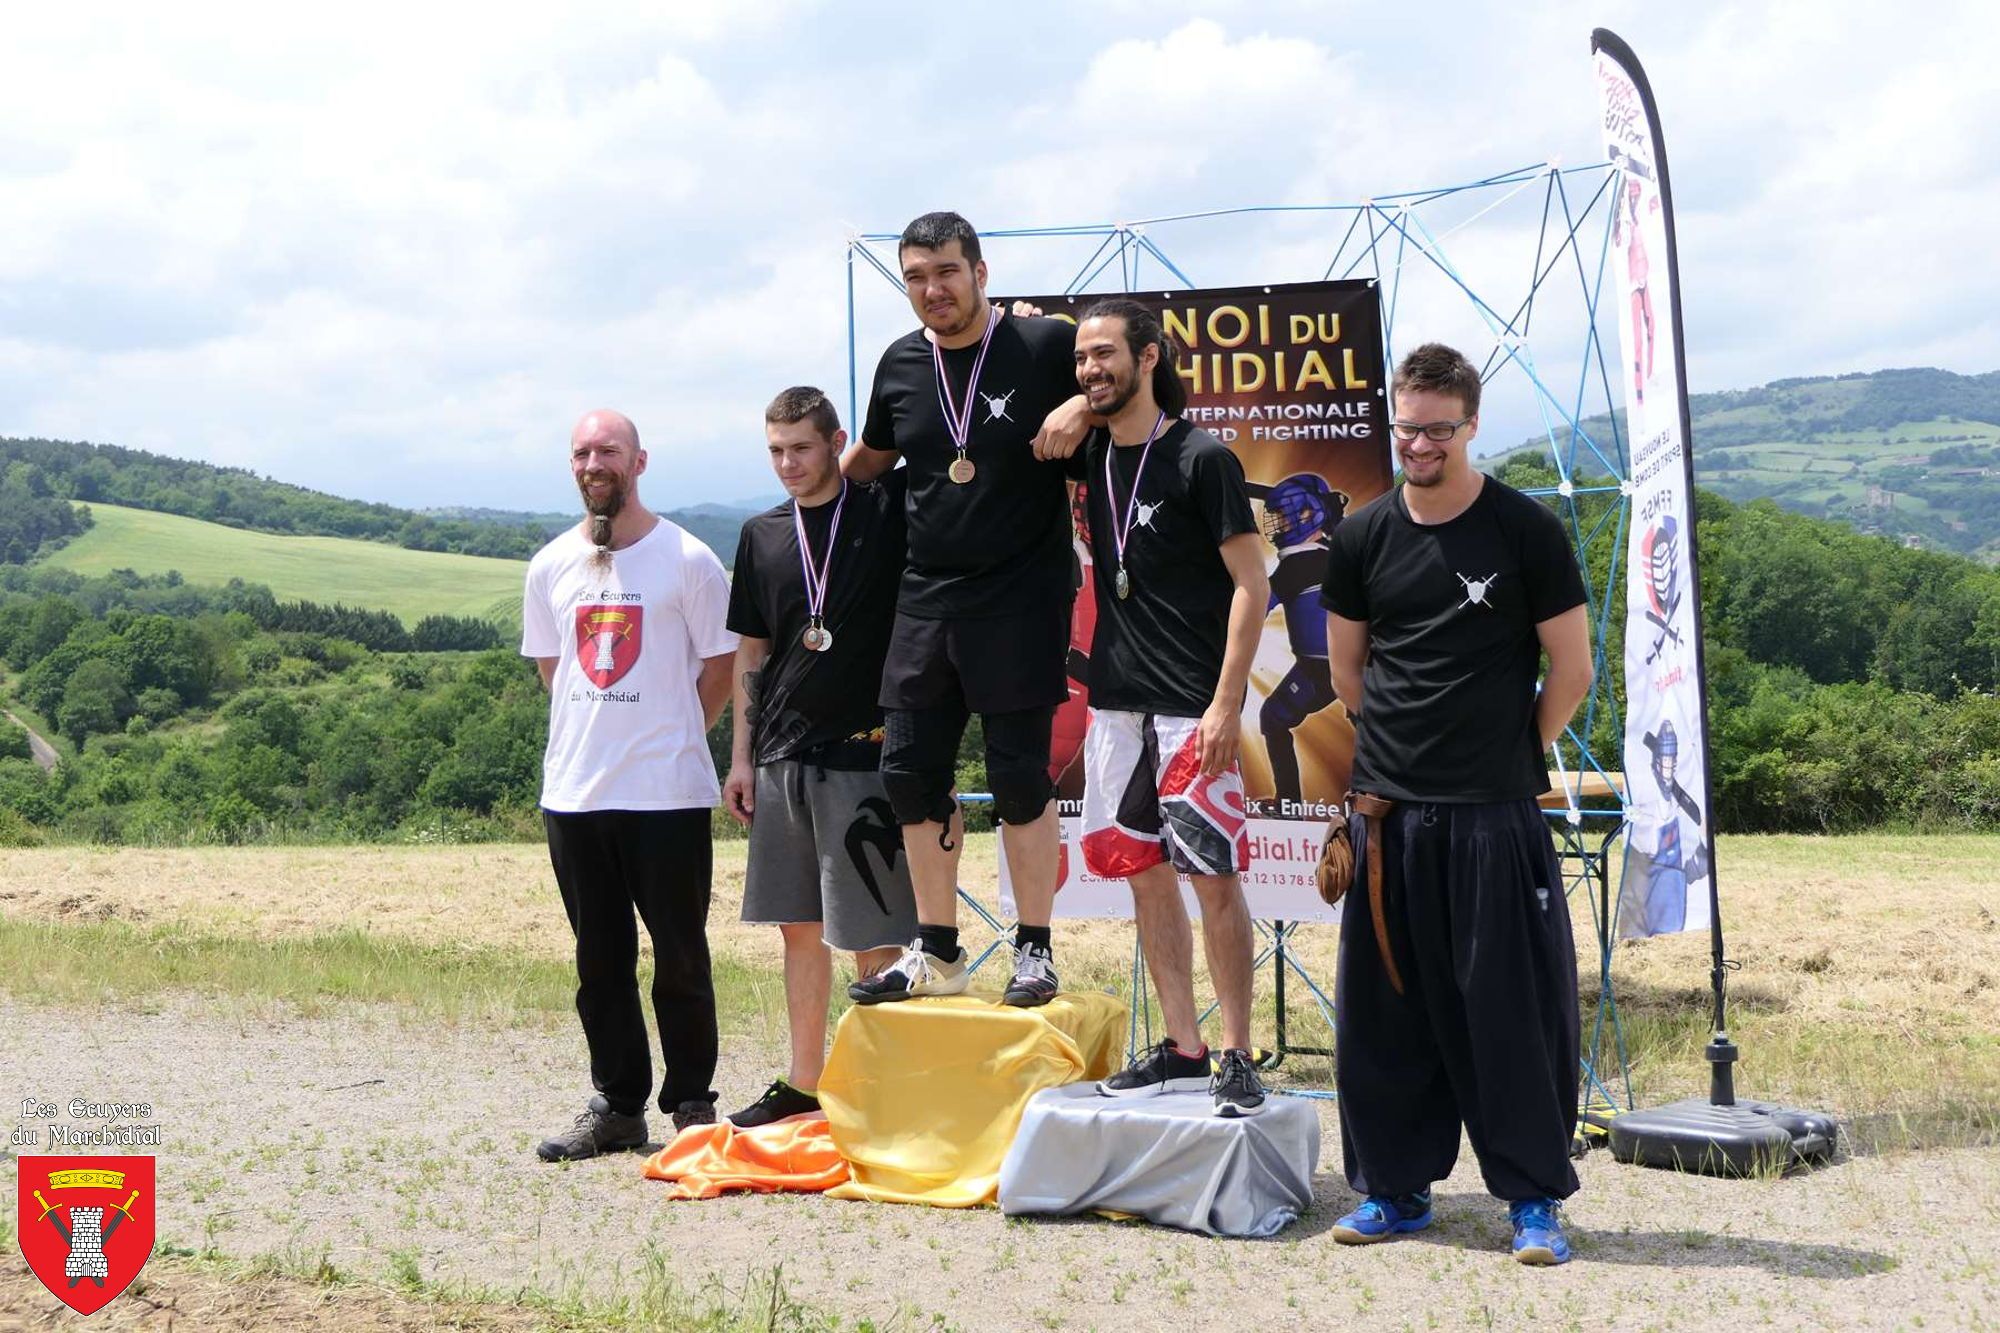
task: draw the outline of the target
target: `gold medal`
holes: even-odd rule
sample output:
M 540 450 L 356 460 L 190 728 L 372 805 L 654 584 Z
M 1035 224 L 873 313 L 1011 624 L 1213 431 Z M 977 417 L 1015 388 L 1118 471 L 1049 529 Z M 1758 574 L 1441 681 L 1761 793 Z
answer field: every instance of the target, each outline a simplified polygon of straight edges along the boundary
M 962 454 L 947 468 L 947 475 L 953 483 L 963 485 L 972 481 L 976 473 L 975 464 L 968 458 Z

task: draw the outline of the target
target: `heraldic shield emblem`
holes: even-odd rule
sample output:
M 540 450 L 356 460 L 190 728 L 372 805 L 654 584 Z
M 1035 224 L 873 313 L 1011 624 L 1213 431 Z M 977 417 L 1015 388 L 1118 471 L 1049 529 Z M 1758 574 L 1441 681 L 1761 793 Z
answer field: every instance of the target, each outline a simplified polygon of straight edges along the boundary
M 17 1159 L 17 1237 L 22 1254 L 37 1277 L 63 1302 L 81 1314 L 91 1315 L 123 1292 L 148 1261 L 155 1244 L 155 1158 L 151 1156 L 60 1156 L 23 1156 Z
M 639 605 L 583 604 L 575 609 L 576 656 L 584 675 L 598 688 L 607 688 L 624 676 L 637 661 L 641 653 L 643 608 Z

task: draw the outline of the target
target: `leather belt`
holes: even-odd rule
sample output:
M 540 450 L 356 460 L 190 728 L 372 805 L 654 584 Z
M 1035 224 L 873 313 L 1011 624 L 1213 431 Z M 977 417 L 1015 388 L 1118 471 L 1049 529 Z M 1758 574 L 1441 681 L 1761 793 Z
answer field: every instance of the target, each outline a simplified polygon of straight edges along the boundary
M 1379 953 L 1389 982 L 1398 995 L 1405 994 L 1405 986 L 1397 965 L 1389 933 L 1382 868 L 1382 820 L 1396 808 L 1394 800 L 1353 791 L 1350 796 L 1355 811 L 1363 816 L 1367 830 L 1365 858 L 1370 913 Z

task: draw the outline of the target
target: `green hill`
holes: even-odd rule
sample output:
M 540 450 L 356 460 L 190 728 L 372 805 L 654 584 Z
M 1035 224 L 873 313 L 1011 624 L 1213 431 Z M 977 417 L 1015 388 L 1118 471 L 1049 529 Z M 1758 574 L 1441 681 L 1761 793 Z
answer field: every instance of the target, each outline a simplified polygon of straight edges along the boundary
M 1838 521 L 1862 532 L 2000 563 L 2000 372 L 1969 376 L 1925 368 L 1776 381 L 1760 388 L 1693 395 L 1690 402 L 1696 472 L 1701 484 L 1736 502 L 1768 497 L 1788 510 Z M 1613 423 L 1601 415 L 1582 422 L 1584 432 L 1609 453 Z M 1548 444 L 1536 441 L 1509 453 L 1546 455 Z M 1577 457 L 1582 471 L 1589 452 L 1579 445 Z M 1557 448 L 1567 454 L 1568 434 L 1562 433 Z M 1625 414 L 1619 412 L 1616 426 L 1622 438 Z
M 99 576 L 119 567 L 150 575 L 176 570 L 191 584 L 223 584 L 233 577 L 268 586 L 277 597 L 391 611 L 409 625 L 429 614 L 481 617 L 503 624 L 518 624 L 525 561 L 409 550 L 373 541 L 251 532 L 174 515 L 95 503 L 93 526 L 48 557 L 44 564 Z

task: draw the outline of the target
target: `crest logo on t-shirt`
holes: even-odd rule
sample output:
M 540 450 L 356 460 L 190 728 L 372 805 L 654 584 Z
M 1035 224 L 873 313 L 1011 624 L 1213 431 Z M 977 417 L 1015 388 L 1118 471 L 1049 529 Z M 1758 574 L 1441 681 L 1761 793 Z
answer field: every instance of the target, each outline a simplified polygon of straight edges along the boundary
M 1488 599 L 1494 584 L 1498 578 L 1498 573 L 1493 573 L 1482 579 L 1468 579 L 1462 574 L 1455 575 L 1464 587 L 1465 597 L 1457 609 L 1462 609 L 1470 604 L 1493 608 L 1495 604 Z
M 987 424 L 1000 420 L 1013 420 L 1007 410 L 1009 403 L 1018 390 L 1010 390 L 1003 394 L 987 394 L 982 392 L 979 396 L 984 400 L 988 413 Z
M 619 680 L 636 664 L 641 652 L 643 607 L 636 605 L 613 605 L 590 603 L 577 606 L 575 613 L 577 661 L 585 676 L 598 688 L 606 688 Z

